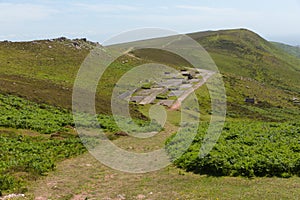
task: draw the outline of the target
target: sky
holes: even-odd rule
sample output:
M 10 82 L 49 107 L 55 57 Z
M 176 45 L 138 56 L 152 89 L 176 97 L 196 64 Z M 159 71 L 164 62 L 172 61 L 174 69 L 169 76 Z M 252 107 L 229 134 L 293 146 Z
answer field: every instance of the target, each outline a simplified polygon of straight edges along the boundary
M 152 27 L 172 30 L 179 33 L 186 33 L 210 30 L 214 30 L 238 28 L 247 28 L 259 34 L 263 37 L 271 41 L 276 41 L 293 45 L 300 45 L 300 0 L 253 0 L 249 1 L 235 0 L 126 0 L 67 0 L 63 1 L 59 0 L 14 0 L 6 1 L 0 0 L 0 40 L 22 41 L 30 40 L 55 38 L 63 36 L 70 38 L 87 38 L 92 41 L 102 43 L 111 37 L 125 31 L 135 29 Z

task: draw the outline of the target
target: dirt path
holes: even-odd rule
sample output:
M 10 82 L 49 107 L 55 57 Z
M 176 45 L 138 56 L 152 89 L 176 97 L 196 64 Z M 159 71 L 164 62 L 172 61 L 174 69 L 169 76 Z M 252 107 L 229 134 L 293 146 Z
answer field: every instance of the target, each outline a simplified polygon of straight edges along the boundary
M 298 199 L 300 195 L 300 178 L 285 179 L 273 178 L 260 178 L 252 179 L 228 177 L 207 177 L 185 172 L 172 166 L 160 170 L 155 172 L 144 174 L 130 174 L 116 171 L 104 166 L 87 153 L 74 159 L 68 160 L 59 165 L 57 171 L 51 174 L 47 177 L 35 183 L 33 187 L 28 191 L 35 195 L 35 197 L 25 199 L 46 200 L 147 200 L 205 200 L 209 199 L 213 200 L 220 199 L 224 200 L 239 199 L 254 199 Z
M 57 166 L 57 170 L 51 173 L 46 177 L 36 182 L 31 186 L 29 191 L 32 195 L 32 199 L 38 200 L 57 199 L 62 199 L 83 200 L 87 198 L 90 199 L 118 199 L 122 200 L 125 192 L 128 195 L 127 189 L 132 187 L 142 187 L 138 184 L 146 177 L 142 174 L 132 174 L 120 172 L 107 167 L 102 164 L 91 155 L 88 153 L 62 162 Z M 123 149 L 135 152 L 149 152 L 163 147 L 165 141 L 172 133 L 176 132 L 177 128 L 171 124 L 167 124 L 164 131 L 147 140 L 130 137 L 125 137 L 115 140 L 114 143 Z M 141 188 L 139 192 L 133 193 L 131 199 L 144 199 L 144 196 L 151 194 L 151 190 L 147 193 Z M 155 174 L 149 174 L 146 176 L 155 176 Z
M 300 178 L 285 179 L 273 178 L 257 178 L 253 179 L 224 177 L 208 177 L 186 172 L 172 166 L 167 167 L 158 171 L 142 174 L 131 174 L 117 171 L 105 166 L 88 153 L 82 155 L 72 159 L 66 160 L 58 164 L 57 170 L 51 173 L 47 176 L 33 183 L 29 187 L 29 191 L 26 195 L 26 199 L 39 200 L 142 200 L 177 200 L 228 199 L 297 199 L 300 195 Z M 115 144 L 124 149 L 128 149 L 135 152 L 145 152 L 154 150 L 163 146 L 165 139 L 169 137 L 171 133 L 175 132 L 177 128 L 167 123 L 165 131 L 153 137 L 151 141 L 138 139 L 130 137 L 124 137 L 115 141 Z

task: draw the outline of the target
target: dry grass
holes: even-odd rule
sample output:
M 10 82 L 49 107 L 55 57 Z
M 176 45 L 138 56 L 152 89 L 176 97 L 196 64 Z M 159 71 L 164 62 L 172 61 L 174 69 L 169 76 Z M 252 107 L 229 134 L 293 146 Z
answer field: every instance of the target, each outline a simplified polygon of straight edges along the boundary
M 93 199 L 102 200 L 121 200 L 123 196 L 128 200 L 142 199 L 155 200 L 185 199 L 190 200 L 211 199 L 213 200 L 220 199 L 298 199 L 300 196 L 300 178 L 296 177 L 288 179 L 272 178 L 257 178 L 251 179 L 235 177 L 216 177 L 202 176 L 186 172 L 171 165 L 158 171 L 142 174 L 131 174 L 114 170 L 105 166 L 88 153 L 78 157 L 66 160 L 59 164 L 56 171 L 41 179 L 31 185 L 26 198 L 41 200 L 47 199 L 64 200 L 68 199 L 75 200 Z M 137 152 L 148 152 L 160 147 L 164 144 L 165 138 L 169 136 L 177 128 L 169 123 L 164 132 L 157 135 L 151 140 L 140 140 L 129 137 L 118 138 L 114 143 L 122 148 Z
M 172 166 L 166 168 L 155 172 L 144 174 L 129 174 L 113 170 L 101 164 L 89 154 L 84 154 L 82 156 L 62 162 L 58 167 L 57 171 L 33 184 L 29 192 L 39 199 L 86 199 L 118 199 L 122 196 L 129 200 L 134 199 L 160 199 L 223 199 L 298 199 L 300 196 L 300 178 L 283 179 L 275 178 L 257 178 L 253 179 L 222 177 L 213 177 L 201 176 L 182 171 Z

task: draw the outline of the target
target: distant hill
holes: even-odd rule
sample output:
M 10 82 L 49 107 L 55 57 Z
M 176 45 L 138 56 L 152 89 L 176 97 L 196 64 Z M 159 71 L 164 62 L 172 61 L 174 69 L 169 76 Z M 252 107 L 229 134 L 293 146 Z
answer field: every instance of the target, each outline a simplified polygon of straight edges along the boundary
M 296 98 L 300 99 L 300 86 L 299 82 L 300 72 L 300 60 L 297 55 L 293 54 L 274 43 L 269 42 L 253 32 L 245 29 L 211 31 L 188 34 L 203 46 L 211 56 L 223 75 L 227 91 L 229 109 L 233 116 L 238 117 L 242 115 L 252 118 L 263 117 L 271 120 L 277 117 L 271 116 L 275 111 L 269 108 L 275 108 L 288 113 L 292 109 L 296 109 L 300 107 L 293 104 L 292 99 Z M 71 108 L 72 85 L 76 77 L 78 69 L 90 51 L 96 44 L 83 39 L 72 40 L 65 38 L 27 42 L 12 42 L 6 41 L 0 42 L 0 92 L 18 95 L 37 102 L 41 102 L 63 107 Z M 158 50 L 148 49 L 133 51 L 115 61 L 106 71 L 98 90 L 96 98 L 97 102 L 97 111 L 101 113 L 110 113 L 110 97 L 114 85 L 125 72 L 138 65 L 149 62 L 155 62 L 167 64 L 176 68 L 180 68 L 189 64 L 178 56 L 166 54 L 162 57 L 162 52 Z M 244 99 L 248 97 L 256 98 L 261 104 L 255 105 L 244 104 Z M 135 114 L 137 109 L 133 109 Z
M 255 33 L 245 29 L 236 29 L 232 30 L 211 31 L 203 32 L 199 32 L 187 34 L 202 45 L 206 49 L 213 59 L 221 72 L 233 74 L 252 78 L 260 82 L 270 84 L 276 87 L 281 87 L 287 90 L 300 91 L 300 85 L 296 83 L 300 74 L 300 59 L 275 46 Z M 147 59 L 155 61 L 161 56 L 161 51 L 147 50 L 137 50 L 134 54 L 141 58 Z M 174 63 L 174 57 L 167 60 L 168 56 L 164 56 L 164 63 Z M 184 60 L 175 59 L 178 64 L 187 65 Z M 152 40 L 148 42 L 155 42 L 156 38 Z
M 300 58 L 300 46 L 293 46 L 281 43 L 276 42 L 272 42 L 272 44 L 273 44 L 277 47 L 285 51 L 290 54 L 299 58 Z
M 229 115 L 233 114 L 233 116 L 240 117 L 245 116 L 256 119 L 261 118 L 268 119 L 276 118 L 274 113 L 280 113 L 279 110 L 269 109 L 284 107 L 283 112 L 290 112 L 286 107 L 299 109 L 292 103 L 292 99 L 299 98 L 300 90 L 300 85 L 299 81 L 300 73 L 300 59 L 279 48 L 272 43 L 266 40 L 254 32 L 244 29 L 235 29 L 233 30 L 226 30 L 199 32 L 187 34 L 204 47 L 213 59 L 222 74 L 223 74 L 227 92 Z M 151 50 L 140 50 L 132 53 L 139 57 L 155 61 L 161 56 L 161 52 Z M 261 102 L 257 105 L 253 106 L 242 103 L 246 97 L 252 97 Z M 180 65 L 187 65 L 186 61 L 176 58 L 176 62 Z M 174 57 L 171 61 L 164 60 L 165 63 L 174 63 Z M 148 42 L 155 42 L 155 38 L 154 40 Z M 297 113 L 293 112 L 292 116 Z M 168 55 L 163 58 L 168 58 Z
M 300 60 L 295 57 L 291 56 L 283 50 L 274 47 L 274 45 L 253 32 L 245 29 L 240 29 L 236 30 L 228 30 L 200 33 L 193 33 L 189 35 L 199 42 L 211 55 L 221 71 L 252 78 L 260 82 L 272 85 L 276 87 L 282 87 L 288 90 L 300 91 L 300 84 L 296 84 L 300 73 Z

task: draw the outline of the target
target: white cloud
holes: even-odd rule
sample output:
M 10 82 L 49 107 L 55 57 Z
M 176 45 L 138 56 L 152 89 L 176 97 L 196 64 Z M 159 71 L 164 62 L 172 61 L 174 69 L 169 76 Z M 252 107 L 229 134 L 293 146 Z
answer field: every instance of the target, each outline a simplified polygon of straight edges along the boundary
M 53 14 L 57 13 L 58 11 L 52 8 L 49 8 L 45 6 L 41 5 L 33 4 L 13 3 L 0 3 L 0 11 L 1 9 L 0 16 L 0 22 L 5 22 L 12 23 L 16 22 L 33 21 L 38 21 L 46 19 L 48 17 Z
M 138 10 L 138 8 L 133 6 L 122 5 L 118 4 L 90 4 L 80 3 L 76 3 L 71 6 L 77 7 L 81 9 L 83 9 L 96 12 L 104 12 L 121 11 L 133 11 Z
M 177 5 L 176 8 L 184 9 L 188 10 L 192 10 L 206 12 L 213 13 L 218 12 L 218 13 L 222 12 L 220 13 L 226 13 L 224 12 L 228 13 L 237 11 L 236 10 L 231 8 L 218 8 L 202 6 L 198 6 L 182 5 Z

